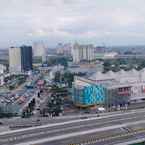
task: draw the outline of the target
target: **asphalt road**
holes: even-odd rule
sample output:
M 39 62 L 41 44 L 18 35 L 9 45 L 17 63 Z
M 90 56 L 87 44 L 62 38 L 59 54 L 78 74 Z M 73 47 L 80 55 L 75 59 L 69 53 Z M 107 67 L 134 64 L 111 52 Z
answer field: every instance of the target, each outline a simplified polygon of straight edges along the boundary
M 81 135 L 82 134 L 78 135 L 68 138 L 70 137 L 66 138 L 57 140 L 57 138 L 53 138 L 54 140 L 55 141 L 50 141 L 52 140 L 51 138 L 49 142 L 45 141 L 43 144 L 40 140 L 40 143 L 34 142 L 31 143 L 34 145 L 58 145 L 59 142 L 59 145 L 95 145 L 111 145 L 118 144 L 121 142 L 123 142 L 123 145 L 125 145 L 125 142 L 132 141 L 132 140 L 145 138 L 145 130 L 143 130 L 143 128 L 145 129 L 145 121 L 140 127 L 140 121 L 139 121 L 135 123 L 138 123 L 136 124 L 132 124 L 131 126 L 127 123 L 128 127 L 125 125 L 123 125 L 113 126 L 116 127 L 108 130 L 107 127 L 102 130 L 101 129 L 98 133 L 97 131 L 89 134 Z M 131 127 L 136 126 L 139 128 L 137 129 L 131 129 Z
M 119 141 L 121 137 L 125 138 L 127 136 L 121 136 L 122 134 L 126 134 L 138 131 L 138 129 L 143 128 L 145 128 L 145 110 L 136 110 L 138 111 L 133 111 L 121 113 L 118 113 L 101 117 L 94 117 L 86 119 L 84 118 L 75 120 L 71 120 L 64 122 L 58 123 L 54 123 L 41 126 L 18 130 L 0 133 L 0 145 L 13 145 L 17 144 L 21 145 L 27 145 L 31 144 L 40 145 L 68 145 L 73 144 L 77 145 L 83 143 L 85 144 L 87 142 L 88 144 L 93 142 L 93 139 L 95 144 L 105 144 L 105 141 L 109 142 L 110 140 L 110 144 L 117 140 L 118 141 Z M 136 124 L 133 123 L 137 123 L 137 127 L 135 128 Z M 102 139 L 99 142 L 97 140 Z M 129 125 L 132 124 L 132 126 Z M 141 123 L 141 128 L 140 126 Z M 135 134 L 131 135 L 132 136 Z M 113 137 L 115 138 L 110 138 Z

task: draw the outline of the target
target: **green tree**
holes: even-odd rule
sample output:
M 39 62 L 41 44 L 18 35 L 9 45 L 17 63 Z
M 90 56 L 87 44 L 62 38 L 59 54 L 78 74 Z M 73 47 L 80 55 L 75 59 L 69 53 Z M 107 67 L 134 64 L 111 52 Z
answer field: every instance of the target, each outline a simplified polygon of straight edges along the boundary
M 54 81 L 57 82 L 61 82 L 61 74 L 58 70 L 55 74 L 55 76 Z
M 64 73 L 64 77 L 63 75 L 65 83 L 69 84 L 68 85 L 68 87 L 72 87 L 72 83 L 74 80 L 74 75 L 72 74 L 73 73 L 68 72 Z

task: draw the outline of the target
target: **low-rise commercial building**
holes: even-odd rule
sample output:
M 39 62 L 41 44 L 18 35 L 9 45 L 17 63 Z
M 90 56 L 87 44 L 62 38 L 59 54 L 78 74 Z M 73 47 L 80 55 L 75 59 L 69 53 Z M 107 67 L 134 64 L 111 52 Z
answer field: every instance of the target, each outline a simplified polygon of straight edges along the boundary
M 114 72 L 110 71 L 109 72 L 104 74 L 105 73 L 98 72 L 89 77 L 85 78 L 79 77 L 75 77 L 73 89 L 73 93 L 72 98 L 75 104 L 81 106 L 89 106 L 99 104 L 105 105 L 109 107 L 116 106 L 124 106 L 128 104 L 128 103 L 140 101 L 145 100 L 145 69 L 139 71 L 132 69 L 134 70 L 126 71 L 122 70 L 118 72 Z

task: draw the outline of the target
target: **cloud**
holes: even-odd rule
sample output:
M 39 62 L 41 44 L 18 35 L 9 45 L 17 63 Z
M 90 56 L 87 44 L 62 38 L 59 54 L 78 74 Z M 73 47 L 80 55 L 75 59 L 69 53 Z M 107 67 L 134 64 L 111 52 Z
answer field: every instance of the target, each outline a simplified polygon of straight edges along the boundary
M 49 44 L 56 43 L 60 41 L 74 41 L 77 39 L 83 42 L 97 43 L 105 40 L 107 44 L 134 43 L 144 43 L 145 35 L 145 0 L 123 0 L 121 1 L 111 0 L 108 1 L 104 0 L 55 0 L 7 0 L 3 1 L 1 0 L 0 3 L 0 28 L 1 32 L 0 41 L 1 42 L 8 46 L 10 45 L 9 41 L 14 41 L 20 43 L 30 41 L 32 42 L 39 39 L 46 39 Z

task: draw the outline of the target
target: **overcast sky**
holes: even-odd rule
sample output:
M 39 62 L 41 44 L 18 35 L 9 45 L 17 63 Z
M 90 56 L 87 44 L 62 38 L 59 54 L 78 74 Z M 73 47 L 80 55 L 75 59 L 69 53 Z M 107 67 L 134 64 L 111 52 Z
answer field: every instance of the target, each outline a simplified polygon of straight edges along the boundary
M 20 45 L 26 43 L 33 43 L 31 42 L 42 40 L 48 43 L 48 45 L 54 45 L 59 42 L 72 42 L 77 41 L 83 43 L 93 43 L 97 45 L 104 43 L 107 45 L 126 45 L 141 44 L 145 44 L 145 0 L 0 0 L 0 46 L 8 47 L 12 45 Z

